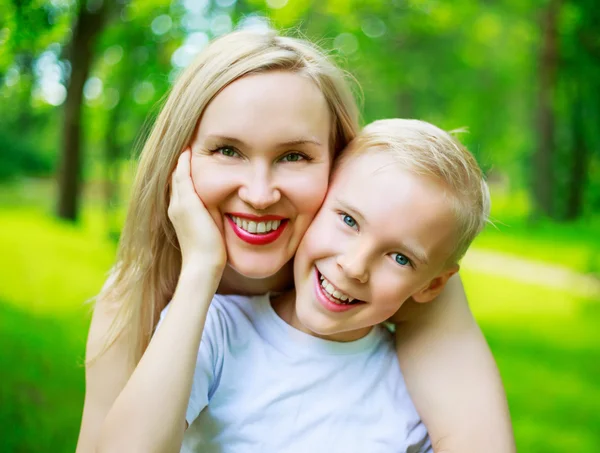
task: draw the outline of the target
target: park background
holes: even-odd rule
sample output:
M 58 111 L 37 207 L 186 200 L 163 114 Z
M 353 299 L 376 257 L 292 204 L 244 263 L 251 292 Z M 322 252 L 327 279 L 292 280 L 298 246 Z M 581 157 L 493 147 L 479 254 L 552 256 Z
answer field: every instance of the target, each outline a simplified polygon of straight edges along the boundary
M 600 129 L 600 10 L 593 0 L 488 0 L 484 1 L 390 0 L 88 0 L 0 0 L 0 363 L 0 452 L 74 452 L 84 393 L 83 353 L 92 304 L 85 303 L 97 293 L 114 258 L 139 146 L 176 74 L 214 37 L 239 27 L 274 27 L 315 40 L 356 77 L 364 122 L 383 117 L 421 118 L 447 129 L 469 128 L 461 137 L 486 170 L 492 191 L 494 227 L 488 227 L 464 261 L 462 274 L 471 305 L 496 357 L 506 387 L 518 448 L 522 452 L 600 452 Z

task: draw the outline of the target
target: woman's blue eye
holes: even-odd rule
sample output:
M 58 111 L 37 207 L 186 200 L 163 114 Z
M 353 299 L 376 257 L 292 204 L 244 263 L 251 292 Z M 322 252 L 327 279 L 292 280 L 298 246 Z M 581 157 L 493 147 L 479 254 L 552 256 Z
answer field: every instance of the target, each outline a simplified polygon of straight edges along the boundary
M 395 257 L 394 258 L 396 262 L 400 265 L 405 266 L 410 264 L 410 260 L 405 256 L 399 253 L 394 253 Z
M 345 214 L 344 213 L 343 218 L 344 223 L 352 228 L 355 228 L 357 224 L 355 220 L 349 215 Z
M 291 153 L 282 157 L 280 160 L 284 162 L 297 162 L 302 160 L 306 160 L 305 156 L 299 153 Z

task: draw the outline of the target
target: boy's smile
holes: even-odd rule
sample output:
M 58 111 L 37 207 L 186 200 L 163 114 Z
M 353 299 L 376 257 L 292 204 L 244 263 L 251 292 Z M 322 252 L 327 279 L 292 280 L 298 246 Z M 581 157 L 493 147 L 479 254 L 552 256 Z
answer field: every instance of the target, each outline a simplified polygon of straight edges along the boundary
M 447 278 L 457 270 L 457 266 L 447 268 L 446 261 L 452 252 L 456 234 L 456 220 L 451 196 L 439 182 L 403 168 L 392 153 L 376 150 L 349 157 L 335 173 L 325 202 L 300 244 L 295 261 L 296 307 L 292 320 L 286 319 L 295 327 L 308 333 L 337 341 L 351 341 L 366 335 L 373 325 L 384 321 L 394 314 L 405 300 L 412 296 L 421 301 L 427 301 L 430 288 L 442 274 Z
M 315 294 L 318 301 L 328 310 L 335 312 L 341 312 L 349 310 L 359 304 L 365 303 L 365 302 L 355 298 L 340 289 L 323 276 L 315 266 Z

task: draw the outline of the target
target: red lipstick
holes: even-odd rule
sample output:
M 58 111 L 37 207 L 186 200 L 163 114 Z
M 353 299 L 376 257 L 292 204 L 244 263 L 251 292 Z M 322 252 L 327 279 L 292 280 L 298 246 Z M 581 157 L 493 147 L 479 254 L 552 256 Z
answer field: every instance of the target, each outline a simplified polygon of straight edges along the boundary
M 232 213 L 226 216 L 228 222 L 235 234 L 244 241 L 252 245 L 267 245 L 277 240 L 284 231 L 289 221 L 284 217 L 272 215 L 262 216 L 257 216 L 248 214 Z M 266 233 L 251 233 L 239 227 L 231 217 L 232 215 L 241 218 L 250 220 L 256 222 L 264 222 L 272 220 L 278 220 L 282 222 L 277 229 Z
M 281 216 L 275 215 L 270 215 L 260 216 L 252 214 L 232 212 L 227 214 L 229 216 L 233 216 L 249 220 L 258 222 L 262 221 L 277 220 L 286 220 L 286 218 Z

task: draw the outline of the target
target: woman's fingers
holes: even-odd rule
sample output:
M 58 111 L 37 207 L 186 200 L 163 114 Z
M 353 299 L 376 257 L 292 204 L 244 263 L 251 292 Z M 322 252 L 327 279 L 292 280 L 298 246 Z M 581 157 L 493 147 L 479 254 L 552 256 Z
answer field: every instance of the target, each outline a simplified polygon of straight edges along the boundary
M 187 177 L 188 177 L 190 173 L 190 168 L 189 163 L 190 157 L 188 149 L 181 153 L 178 159 L 178 162 L 176 167 L 175 172 L 176 179 L 178 183 L 184 182 Z
M 193 183 L 191 175 L 191 151 L 187 148 L 179 157 L 177 166 L 175 171 L 177 186 L 177 194 L 179 199 L 189 201 L 198 199 Z
M 179 157 L 171 178 L 171 196 L 168 210 L 168 214 L 176 233 L 184 262 L 195 257 L 202 256 L 206 263 L 212 263 L 220 273 L 226 262 L 226 253 L 221 233 L 217 225 L 198 195 L 195 189 L 191 174 L 191 163 L 192 153 L 188 147 Z
M 172 174 L 171 179 L 171 204 L 177 204 L 184 200 L 191 195 L 195 195 L 195 190 L 191 178 L 191 167 L 190 163 L 191 159 L 191 152 L 187 148 L 179 157 L 175 169 Z

